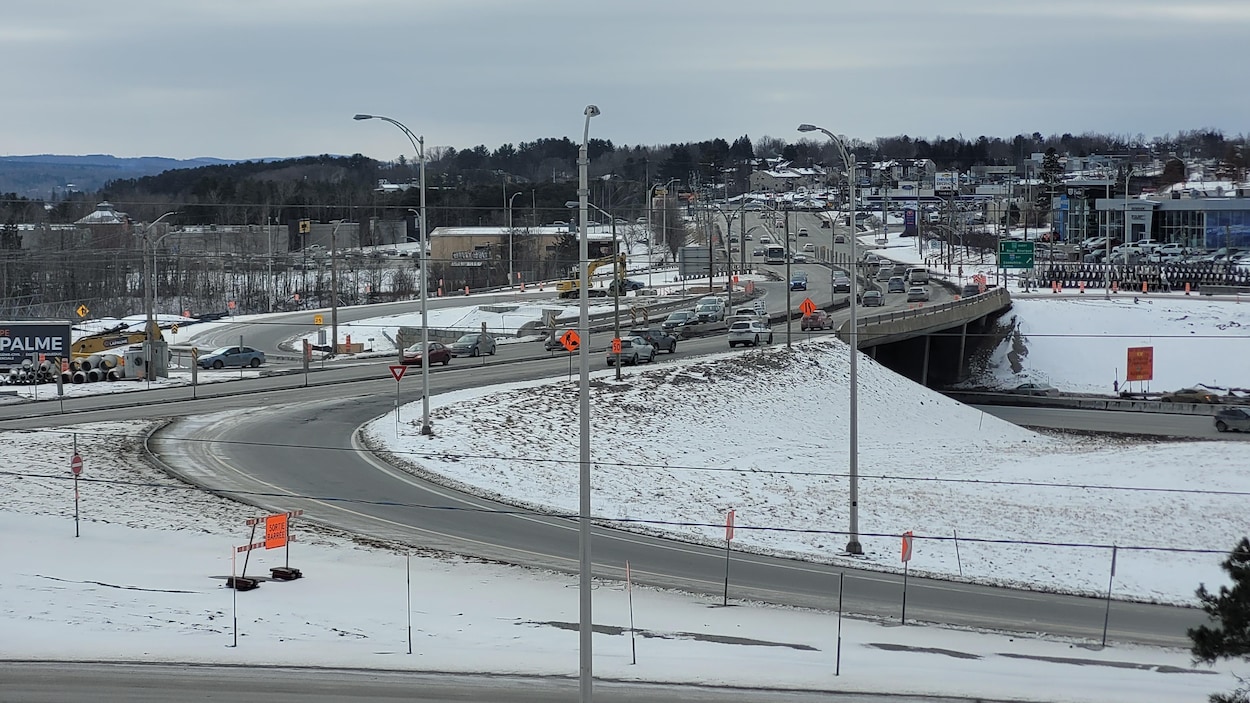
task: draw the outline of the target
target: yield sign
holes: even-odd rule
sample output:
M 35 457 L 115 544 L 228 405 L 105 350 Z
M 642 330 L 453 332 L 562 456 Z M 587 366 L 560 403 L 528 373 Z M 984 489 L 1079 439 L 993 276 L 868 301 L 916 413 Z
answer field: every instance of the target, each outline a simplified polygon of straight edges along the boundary
M 816 311 L 817 307 L 813 301 L 809 298 L 805 298 L 799 306 L 800 311 L 805 315 L 810 315 Z
M 394 379 L 398 382 L 402 379 L 405 374 L 407 367 L 402 365 L 390 365 L 389 369 Z

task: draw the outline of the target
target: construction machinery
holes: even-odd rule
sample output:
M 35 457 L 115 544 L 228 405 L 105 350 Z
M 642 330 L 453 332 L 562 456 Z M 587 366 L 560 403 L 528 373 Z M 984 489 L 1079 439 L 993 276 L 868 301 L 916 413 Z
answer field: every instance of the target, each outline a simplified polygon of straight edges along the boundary
M 80 359 L 107 352 L 134 344 L 141 344 L 149 340 L 145 331 L 134 331 L 125 323 L 111 329 L 84 337 L 78 339 L 71 344 L 71 359 Z M 152 341 L 162 340 L 160 328 L 156 323 L 151 323 Z
M 621 288 L 624 284 L 627 256 L 623 253 L 593 260 L 587 266 L 587 278 L 591 278 L 596 270 L 604 266 L 615 264 L 615 272 L 611 283 L 607 289 L 588 288 L 588 297 L 605 297 L 611 293 L 614 288 Z M 570 274 L 570 279 L 557 282 L 557 289 L 560 298 L 574 298 L 579 296 L 579 267 L 572 267 Z

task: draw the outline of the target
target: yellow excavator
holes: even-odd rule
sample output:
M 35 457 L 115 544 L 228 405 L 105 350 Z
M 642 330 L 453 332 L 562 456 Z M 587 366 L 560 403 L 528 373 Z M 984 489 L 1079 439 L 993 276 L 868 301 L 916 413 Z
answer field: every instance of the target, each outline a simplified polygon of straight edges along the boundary
M 129 325 L 122 324 L 112 329 L 81 338 L 71 344 L 71 359 L 85 358 L 115 349 L 133 344 L 140 344 L 147 341 L 147 334 L 142 331 L 129 331 Z M 157 323 L 152 323 L 152 337 L 153 341 L 162 339 L 161 331 Z
M 604 266 L 615 264 L 615 273 L 612 283 L 605 289 L 588 288 L 588 297 L 605 297 L 610 294 L 614 287 L 620 287 L 624 284 L 627 256 L 622 253 L 614 256 L 603 257 L 592 261 L 588 264 L 587 277 L 591 278 L 597 269 Z M 558 281 L 557 289 L 560 298 L 574 298 L 580 296 L 578 267 L 572 267 L 570 274 L 570 280 Z

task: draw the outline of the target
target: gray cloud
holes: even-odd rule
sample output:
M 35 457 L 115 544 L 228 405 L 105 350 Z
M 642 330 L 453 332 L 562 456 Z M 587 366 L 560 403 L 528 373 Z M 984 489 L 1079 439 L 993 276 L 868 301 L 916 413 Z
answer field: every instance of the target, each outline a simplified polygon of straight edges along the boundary
M 411 149 L 390 124 L 352 122 L 354 112 L 382 113 L 405 122 L 434 145 L 491 147 L 549 136 L 580 136 L 583 106 L 593 102 L 602 108 L 591 133 L 619 144 L 654 144 L 745 135 L 796 139 L 798 122 L 814 122 L 854 137 L 1052 133 L 1093 131 L 1152 135 L 1204 127 L 1243 132 L 1250 99 L 1235 78 L 1250 23 L 1250 4 L 1240 0 L 1193 2 L 1099 0 L 1095 2 L 978 0 L 851 2 L 847 0 L 574 2 L 567 0 L 219 0 L 209 3 L 115 0 L 111 3 L 18 1 L 9 5 L 0 32 L 0 62 L 22 69 L 10 85 L 0 126 L 0 153 L 84 153 L 241 158 L 356 152 L 387 159 Z

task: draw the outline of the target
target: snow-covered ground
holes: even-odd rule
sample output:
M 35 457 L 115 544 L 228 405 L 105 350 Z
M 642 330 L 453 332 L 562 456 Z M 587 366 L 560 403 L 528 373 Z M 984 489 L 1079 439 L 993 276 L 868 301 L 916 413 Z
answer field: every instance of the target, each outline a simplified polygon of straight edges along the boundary
M 237 596 L 222 584 L 232 569 L 233 548 L 250 540 L 244 520 L 257 515 L 253 509 L 191 489 L 146 466 L 138 452 L 145 424 L 126 422 L 0 435 L 0 554 L 8 566 L 0 574 L 0 658 L 44 661 L 85 660 L 347 667 L 576 676 L 578 599 L 575 578 L 418 552 L 407 567 L 405 551 L 355 543 L 344 536 L 295 524 L 289 563 L 305 572 L 305 579 L 270 583 Z M 1078 702 L 1193 701 L 1236 685 L 1233 666 L 1193 667 L 1186 652 L 1127 646 L 1099 650 L 1066 642 L 876 623 L 844 618 L 839 661 L 837 614 L 745 604 L 720 609 L 716 600 L 634 586 L 631 597 L 622 582 L 600 581 L 594 592 L 596 676 L 631 681 L 683 682 L 751 687 Z M 67 473 L 73 431 L 86 464 L 81 491 L 81 537 L 74 537 L 73 486 Z M 252 552 L 248 574 L 261 574 L 285 562 L 282 550 Z M 637 664 L 631 663 L 631 617 L 636 630 Z M 998 426 L 993 435 L 1015 432 Z M 411 616 L 411 656 L 407 625 Z
M 1198 582 L 1221 582 L 1220 560 L 1245 532 L 1245 500 L 1250 491 L 1242 443 L 1182 442 L 1156 443 L 1043 436 L 1001 421 L 905 380 L 864 356 L 859 364 L 859 524 L 867 556 L 854 564 L 899 571 L 899 534 L 913 530 L 918 540 L 910 570 L 983 582 L 1095 595 L 1106 590 L 1113 544 L 1120 547 L 1113 593 L 1118 597 L 1192 604 Z M 634 529 L 658 531 L 715 543 L 722 538 L 725 512 L 735 508 L 741 547 L 841 563 L 847 523 L 848 363 L 845 344 L 828 339 L 798 345 L 679 359 L 654 369 L 633 369 L 617 384 L 608 370 L 595 373 L 591 400 L 594 516 Z M 397 438 L 393 414 L 366 425 L 368 440 L 410 460 L 415 469 L 503 500 L 569 514 L 578 511 L 577 448 L 570 440 L 576 384 L 562 379 L 448 393 L 435 398 L 433 440 L 405 424 Z M 498 447 L 471 453 L 466 447 Z

